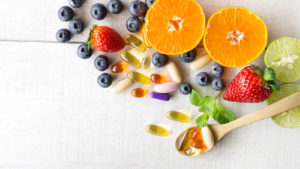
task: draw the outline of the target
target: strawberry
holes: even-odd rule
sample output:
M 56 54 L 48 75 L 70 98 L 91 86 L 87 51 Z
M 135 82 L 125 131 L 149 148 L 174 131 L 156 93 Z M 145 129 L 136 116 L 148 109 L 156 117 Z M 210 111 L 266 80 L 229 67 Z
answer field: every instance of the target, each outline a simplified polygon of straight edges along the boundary
M 244 68 L 244 69 L 240 71 L 234 79 L 225 90 L 223 94 L 223 99 L 236 102 L 247 102 L 254 103 L 261 102 L 265 100 L 269 97 L 272 92 L 272 90 L 278 89 L 274 81 L 275 80 L 265 81 L 262 76 L 260 72 L 256 67 L 252 66 L 248 66 Z
M 89 46 L 89 48 L 93 48 L 99 51 L 106 52 L 116 52 L 124 48 L 125 44 L 125 43 L 122 37 L 113 29 L 109 27 L 105 26 L 100 26 L 94 25 L 91 30 L 90 33 L 89 37 L 87 42 Z

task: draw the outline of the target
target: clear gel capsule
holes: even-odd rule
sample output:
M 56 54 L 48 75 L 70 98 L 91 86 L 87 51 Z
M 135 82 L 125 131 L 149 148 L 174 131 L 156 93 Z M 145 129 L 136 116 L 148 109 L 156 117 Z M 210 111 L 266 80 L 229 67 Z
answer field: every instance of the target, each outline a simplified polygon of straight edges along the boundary
M 169 130 L 163 127 L 157 125 L 151 124 L 150 125 L 146 125 L 145 127 L 145 131 L 151 134 L 163 137 L 168 137 L 169 135 Z
M 129 72 L 128 72 L 127 76 L 128 78 L 141 84 L 147 85 L 151 83 L 151 79 L 147 76 L 141 73 L 133 71 Z
M 150 67 L 151 63 L 151 57 L 148 55 L 142 59 L 142 68 L 144 69 L 148 69 Z
M 190 121 L 190 116 L 187 115 L 183 113 L 175 111 L 170 111 L 166 112 L 166 117 L 171 120 L 178 121 L 176 122 L 189 123 Z
M 128 34 L 126 37 L 127 42 L 133 47 L 139 51 L 141 52 L 145 52 L 146 51 L 146 47 L 144 43 L 139 39 L 135 36 L 131 34 Z
M 129 52 L 124 50 L 120 52 L 120 55 L 121 59 L 130 65 L 137 69 L 139 69 L 141 66 L 141 62 L 133 55 Z

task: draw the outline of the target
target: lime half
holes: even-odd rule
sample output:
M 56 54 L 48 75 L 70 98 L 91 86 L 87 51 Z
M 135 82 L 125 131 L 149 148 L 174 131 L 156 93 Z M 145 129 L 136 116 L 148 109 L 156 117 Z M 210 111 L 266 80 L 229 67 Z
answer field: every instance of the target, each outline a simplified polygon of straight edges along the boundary
M 281 37 L 271 42 L 268 47 L 266 51 L 264 56 L 264 60 L 266 67 L 270 67 L 274 69 L 275 71 L 277 80 L 284 82 L 291 82 L 300 79 L 300 40 L 295 38 L 287 37 Z
M 278 115 L 272 117 L 273 121 L 280 126 L 286 128 L 295 128 L 300 127 L 300 106 L 297 107 L 292 109 L 288 111 L 282 113 Z M 280 90 L 276 92 L 274 91 L 268 99 L 267 102 L 267 104 L 271 104 L 277 101 L 294 93 L 299 92 L 300 92 L 300 85 L 294 84 L 284 84 L 280 86 Z

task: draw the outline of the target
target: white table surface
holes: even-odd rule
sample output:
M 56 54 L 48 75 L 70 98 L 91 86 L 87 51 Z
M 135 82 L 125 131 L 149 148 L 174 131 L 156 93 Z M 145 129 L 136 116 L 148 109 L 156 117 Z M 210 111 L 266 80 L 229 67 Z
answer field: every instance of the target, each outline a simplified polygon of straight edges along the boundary
M 68 4 L 68 0 L 19 0 L 13 1 L 1 0 L 0 13 L 0 169 L 89 169 L 93 168 L 106 169 L 186 169 L 190 168 L 225 169 L 248 169 L 252 168 L 261 169 L 300 169 L 300 129 L 288 129 L 280 128 L 269 119 L 242 128 L 230 133 L 210 152 L 201 156 L 192 158 L 182 156 L 175 151 L 174 146 L 175 139 L 179 132 L 192 124 L 181 124 L 167 120 L 164 116 L 165 112 L 171 110 L 185 109 L 196 112 L 197 108 L 189 104 L 188 97 L 176 92 L 170 102 L 162 102 L 148 98 L 142 99 L 136 99 L 130 96 L 130 90 L 115 96 L 110 90 L 100 88 L 96 82 L 96 78 L 100 73 L 93 67 L 93 58 L 101 52 L 95 52 L 92 59 L 82 60 L 77 57 L 76 50 L 79 42 L 83 42 L 87 38 L 88 28 L 83 34 L 74 36 L 71 43 L 61 44 L 56 42 L 55 33 L 60 28 L 67 27 L 67 23 L 61 22 L 57 17 L 57 10 L 62 6 Z M 220 8 L 233 5 L 247 7 L 257 13 L 266 22 L 269 32 L 269 39 L 273 40 L 281 36 L 291 36 L 300 38 L 300 0 L 199 0 L 204 9 L 207 17 Z M 106 3 L 107 0 L 87 0 L 81 10 L 75 10 L 78 18 L 82 18 L 89 27 L 93 24 L 108 25 L 116 29 L 124 36 L 128 33 L 124 25 L 129 15 L 126 9 L 119 15 L 108 14 L 104 21 L 94 21 L 89 14 L 89 8 L 96 2 Z M 154 122 L 161 122 L 172 126 L 172 132 L 169 138 L 162 138 L 151 135 L 144 132 L 144 125 Z M 221 102 L 232 110 L 237 118 L 265 106 L 265 103 L 255 104 L 245 104 Z M 185 81 L 189 81 L 196 87 L 194 80 L 196 72 L 191 72 L 186 64 L 181 67 L 186 77 Z M 232 79 L 239 69 L 226 69 L 224 78 L 227 83 Z M 201 88 L 196 88 L 203 94 L 217 94 L 209 88 Z M 118 54 L 108 54 L 112 61 L 118 61 Z M 262 65 L 262 56 L 255 63 Z M 123 0 L 127 7 L 130 0 Z M 117 79 L 125 78 L 120 75 Z M 207 71 L 209 66 L 202 70 Z M 178 61 L 177 57 L 171 58 Z

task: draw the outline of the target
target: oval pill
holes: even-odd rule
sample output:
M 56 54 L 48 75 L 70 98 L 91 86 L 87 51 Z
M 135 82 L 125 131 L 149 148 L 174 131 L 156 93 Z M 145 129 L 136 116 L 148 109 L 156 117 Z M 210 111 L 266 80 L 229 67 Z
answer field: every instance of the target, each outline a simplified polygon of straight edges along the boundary
M 153 92 L 151 92 L 150 97 L 153 97 L 151 98 L 164 101 L 168 101 L 169 99 L 169 95 L 168 94 Z
M 142 68 L 144 69 L 148 69 L 150 67 L 151 63 L 151 57 L 148 55 L 142 59 Z
M 181 73 L 177 66 L 176 65 L 173 61 L 169 61 L 168 65 L 167 63 L 167 68 L 170 76 L 174 82 L 179 83 L 182 81 Z
M 134 82 L 130 79 L 125 79 L 121 81 L 120 81 L 115 85 L 112 87 L 112 91 L 115 93 L 119 93 L 125 90 L 130 87 L 133 83 Z
M 146 46 L 140 39 L 135 36 L 131 34 L 128 34 L 126 37 L 127 42 L 133 47 L 139 51 L 141 52 L 145 52 L 146 50 Z
M 132 54 L 127 51 L 124 50 L 120 52 L 120 55 L 121 59 L 130 65 L 137 69 L 139 69 L 141 66 L 141 62 Z
M 151 73 L 150 78 L 152 82 L 157 84 L 161 84 L 165 82 L 166 82 L 166 77 L 159 74 L 154 74 L 156 73 L 152 74 Z
M 169 135 L 169 130 L 168 130 L 165 128 L 157 125 L 151 124 L 150 125 L 146 125 L 145 127 L 145 131 L 151 134 L 163 137 L 168 137 Z
M 166 117 L 171 120 L 178 121 L 176 122 L 189 123 L 190 121 L 190 116 L 187 115 L 183 113 L 175 111 L 170 111 L 166 112 Z
M 177 90 L 178 88 L 178 84 L 174 82 L 168 82 L 166 83 L 160 84 L 155 86 L 154 89 L 155 92 L 162 93 L 170 93 Z
M 205 66 L 211 62 L 213 60 L 208 56 L 210 55 L 205 54 L 207 55 L 202 56 L 198 59 L 191 63 L 191 69 L 193 70 L 197 70 Z
M 116 73 L 121 73 L 126 71 L 127 69 L 127 64 L 124 62 L 120 62 L 122 63 L 117 63 L 112 65 L 111 68 L 111 72 Z
M 145 96 L 146 96 L 147 92 L 147 90 L 143 88 L 136 88 L 131 91 L 132 96 L 139 98 L 141 98 Z
M 147 85 L 151 83 L 151 79 L 147 76 L 141 73 L 133 71 L 129 72 L 128 72 L 127 76 L 128 78 L 141 84 Z

